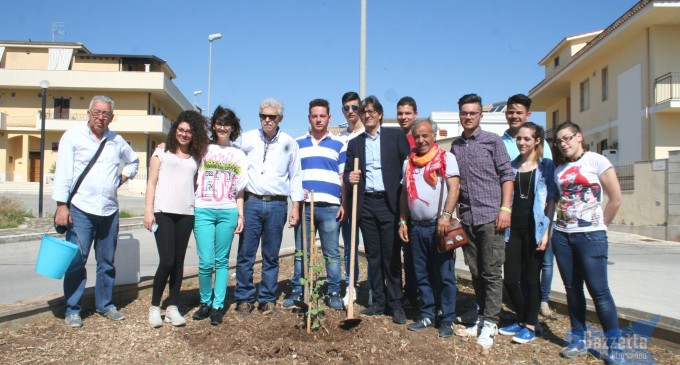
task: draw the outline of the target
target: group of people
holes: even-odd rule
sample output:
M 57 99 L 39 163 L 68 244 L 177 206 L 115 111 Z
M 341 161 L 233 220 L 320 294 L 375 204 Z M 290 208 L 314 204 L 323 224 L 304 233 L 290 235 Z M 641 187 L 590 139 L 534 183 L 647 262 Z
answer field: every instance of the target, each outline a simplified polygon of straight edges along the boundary
M 586 150 L 579 125 L 566 121 L 555 128 L 552 152 L 542 127 L 529 121 L 531 99 L 521 93 L 508 98 L 505 114 L 509 127 L 503 137 L 481 129 L 482 99 L 476 94 L 463 95 L 458 102 L 462 134 L 446 152 L 436 144 L 437 123 L 419 119 L 415 99 L 406 96 L 397 103 L 397 119 L 402 129 L 382 128 L 383 106 L 374 95 L 361 100 L 358 94 L 350 91 L 342 96 L 342 110 L 348 128 L 335 137 L 329 130 L 331 112 L 328 100 L 314 99 L 309 104 L 309 132 L 296 140 L 279 129 L 284 113 L 283 103 L 273 98 L 261 101 L 259 111 L 261 128 L 242 133 L 239 119 L 233 111 L 218 105 L 209 122 L 195 111 L 183 111 L 172 125 L 165 143 L 150 157 L 144 226 L 155 234 L 160 263 L 155 276 L 148 324 L 159 328 L 165 321 L 177 327 L 187 323 L 177 307 L 189 234 L 194 231 L 198 253 L 200 305 L 191 318 L 219 325 L 224 317 L 231 243 L 236 233 L 239 237 L 235 292 L 236 312 L 246 317 L 257 306 L 264 313 L 277 312 L 279 253 L 285 223 L 295 228 L 296 248 L 292 291 L 282 303 L 289 308 L 302 299 L 305 258 L 302 241 L 313 237 L 311 226 L 318 232 L 326 268 L 328 306 L 339 311 L 356 299 L 340 293 L 359 272 L 349 273 L 352 190 L 358 191 L 356 213 L 368 263 L 369 306 L 360 312 L 363 317 L 389 314 L 397 325 L 407 323 L 405 308 L 418 307 L 420 315 L 407 329 L 417 332 L 438 326 L 439 337 L 474 336 L 482 349 L 492 348 L 496 334 L 510 335 L 515 343 L 527 343 L 541 333 L 538 312 L 547 312 L 554 253 L 567 294 L 572 333 L 560 354 L 569 358 L 586 355 L 584 282 L 588 287 L 609 344 L 608 362 L 621 363 L 617 311 L 607 283 L 607 227 L 620 207 L 621 193 L 613 167 L 605 157 Z M 81 327 L 80 304 L 85 282 L 84 266 L 93 240 L 97 256 L 96 311 L 112 320 L 125 319 L 111 301 L 115 270 L 113 262 L 118 226 L 116 188 L 135 175 L 139 158 L 122 138 L 107 128 L 113 117 L 113 99 L 97 95 L 90 103 L 88 124 L 66 131 L 60 142 L 53 195 L 58 205 L 55 223 L 69 226 L 66 238 L 81 247 L 65 275 L 66 326 Z M 456 305 L 455 253 L 437 250 L 437 238 L 447 233 L 452 219 L 460 219 L 470 242 L 462 248 L 472 276 L 477 312 L 467 327 L 454 328 Z M 102 142 L 107 144 L 82 186 L 67 205 L 72 185 Z M 516 322 L 498 329 L 504 287 L 516 312 Z M 258 247 L 262 256 L 261 282 L 257 288 L 253 282 L 253 266 Z M 167 285 L 169 289 L 164 321 L 161 314 L 161 297 Z M 339 232 L 344 238 L 344 281 L 340 261 Z M 602 192 L 608 195 L 608 203 L 602 208 Z M 312 223 L 309 208 L 313 201 L 315 211 Z

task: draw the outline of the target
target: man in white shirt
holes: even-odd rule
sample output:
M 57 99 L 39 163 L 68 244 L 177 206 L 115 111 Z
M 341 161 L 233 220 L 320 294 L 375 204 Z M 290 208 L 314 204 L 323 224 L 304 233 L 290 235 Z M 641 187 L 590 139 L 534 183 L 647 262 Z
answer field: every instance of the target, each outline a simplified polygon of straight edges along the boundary
M 115 277 L 114 257 L 117 242 L 119 223 L 117 192 L 118 187 L 135 176 L 139 162 L 138 156 L 123 138 L 107 128 L 113 119 L 114 100 L 106 96 L 94 96 L 88 110 L 88 121 L 86 125 L 74 127 L 65 132 L 60 141 L 53 188 L 52 197 L 57 203 L 57 209 L 54 220 L 55 224 L 68 227 L 66 239 L 80 247 L 64 276 L 65 324 L 69 327 L 82 327 L 81 310 L 81 301 L 87 280 L 85 267 L 90 249 L 94 240 L 97 263 L 97 272 L 95 290 L 96 311 L 106 318 L 117 321 L 125 319 L 112 302 L 112 296 Z M 103 150 L 75 193 L 70 192 L 75 183 L 97 151 L 101 143 L 105 143 Z M 124 166 L 121 174 L 117 173 L 121 162 Z M 67 203 L 70 197 L 70 207 Z
M 239 145 L 248 157 L 248 183 L 245 189 L 244 216 L 245 226 L 240 238 L 237 258 L 235 299 L 237 303 L 237 312 L 242 315 L 250 315 L 255 301 L 256 288 L 253 282 L 253 268 L 258 246 L 262 240 L 262 277 L 257 296 L 260 310 L 266 314 L 276 311 L 276 297 L 278 288 L 279 254 L 288 207 L 288 196 L 294 202 L 288 221 L 290 227 L 297 225 L 299 218 L 299 204 L 303 199 L 302 180 L 298 145 L 292 137 L 280 130 L 279 124 L 283 118 L 284 107 L 282 102 L 276 99 L 266 99 L 261 102 L 259 115 L 262 128 L 244 133 Z

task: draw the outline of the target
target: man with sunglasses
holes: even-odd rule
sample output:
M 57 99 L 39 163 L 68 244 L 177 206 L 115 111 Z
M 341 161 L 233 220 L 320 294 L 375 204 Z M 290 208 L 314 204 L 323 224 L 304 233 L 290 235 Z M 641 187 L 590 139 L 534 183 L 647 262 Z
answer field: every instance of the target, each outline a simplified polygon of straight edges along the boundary
M 504 232 L 510 223 L 511 203 L 514 179 L 514 174 L 507 151 L 500 137 L 493 133 L 482 130 L 480 124 L 482 117 L 482 98 L 475 94 L 466 94 L 458 100 L 460 123 L 463 129 L 462 135 L 452 143 L 451 152 L 455 155 L 460 171 L 460 190 L 459 215 L 470 241 L 462 248 L 472 276 L 479 316 L 476 324 L 467 328 L 457 329 L 455 333 L 460 336 L 477 337 L 477 344 L 485 351 L 490 349 L 498 332 L 497 325 L 500 316 L 502 297 L 502 269 L 505 255 Z
M 375 96 L 369 96 L 360 103 L 359 113 L 366 131 L 350 141 L 347 148 L 347 156 L 343 178 L 346 188 L 358 184 L 357 209 L 360 226 L 371 272 L 370 278 L 373 291 L 373 304 L 360 313 L 364 316 L 373 316 L 383 314 L 389 309 L 392 313 L 393 323 L 406 324 L 406 316 L 402 305 L 401 270 L 401 243 L 396 234 L 399 196 L 401 188 L 402 170 L 403 161 L 409 156 L 408 143 L 404 134 L 398 130 L 381 127 L 383 115 L 383 107 Z M 354 158 L 359 158 L 359 171 L 354 171 Z
M 347 128 L 338 134 L 338 137 L 346 143 L 365 131 L 363 123 L 359 115 L 359 109 L 360 97 L 355 91 L 348 91 L 342 97 L 342 112 L 347 124 Z M 346 291 L 343 301 L 343 305 L 348 305 L 350 301 L 347 287 L 350 281 L 350 271 L 351 221 L 351 207 L 348 202 L 345 202 L 345 216 L 341 226 L 344 248 L 345 285 Z M 355 250 L 355 262 L 354 279 L 355 287 L 358 287 L 359 277 L 359 271 L 358 250 Z M 355 243 L 358 247 L 359 239 L 359 226 L 357 225 L 357 238 Z M 372 301 L 372 290 L 369 289 L 369 306 Z M 352 302 L 356 300 L 356 289 L 353 294 Z M 369 287 L 370 289 L 370 279 L 369 281 Z
M 300 160 L 297 144 L 293 138 L 280 130 L 279 125 L 283 118 L 284 104 L 276 99 L 266 99 L 261 102 L 259 116 L 262 128 L 244 133 L 238 144 L 248 157 L 248 183 L 245 189 L 244 214 L 244 230 L 240 236 L 237 260 L 235 297 L 238 313 L 244 316 L 249 315 L 253 308 L 256 296 L 256 288 L 253 282 L 253 267 L 260 240 L 262 244 L 262 277 L 257 296 L 260 310 L 265 314 L 275 312 L 278 286 L 279 260 L 279 252 L 288 209 L 288 196 L 294 204 L 288 220 L 289 227 L 297 226 L 299 218 L 299 202 L 303 200 Z
M 99 95 L 92 98 L 88 111 L 88 120 L 87 124 L 74 127 L 66 131 L 60 140 L 52 196 L 57 203 L 57 209 L 54 219 L 56 225 L 67 226 L 66 239 L 79 247 L 64 277 L 65 317 L 66 326 L 74 328 L 82 327 L 81 310 L 81 302 L 87 280 L 85 266 L 93 241 L 95 246 L 97 266 L 96 274 L 95 303 L 97 313 L 111 320 L 118 321 L 126 318 L 116 308 L 112 301 L 115 273 L 114 261 L 119 225 L 119 216 L 117 190 L 125 181 L 134 177 L 140 160 L 125 139 L 108 128 L 112 121 L 114 102 L 110 97 Z M 99 157 L 91 167 L 75 194 L 71 193 L 73 186 L 96 154 L 102 143 L 105 143 Z M 120 163 L 124 165 L 122 173 L 118 172 Z

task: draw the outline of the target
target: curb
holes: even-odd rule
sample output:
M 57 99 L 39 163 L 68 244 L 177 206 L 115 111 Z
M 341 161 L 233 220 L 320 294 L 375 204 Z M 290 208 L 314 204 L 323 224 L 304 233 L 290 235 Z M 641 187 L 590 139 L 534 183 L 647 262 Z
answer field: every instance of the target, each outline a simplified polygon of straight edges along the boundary
M 16 328 L 39 319 L 52 317 L 63 318 L 65 301 L 63 295 L 57 294 L 45 296 L 4 304 L 0 304 L 0 330 L 5 330 Z M 131 284 L 114 286 L 113 296 L 115 303 L 121 303 L 130 302 L 136 300 L 140 294 L 152 290 L 153 284 L 153 277 L 149 276 L 141 280 L 139 284 Z M 81 306 L 84 311 L 94 311 L 95 308 L 94 287 L 85 288 Z M 197 280 L 198 276 L 198 268 L 195 267 L 185 271 L 183 281 L 192 280 Z M 280 258 L 288 257 L 294 255 L 294 248 L 280 250 Z M 261 263 L 263 258 L 259 255 L 255 259 L 255 264 Z M 230 267 L 236 267 L 236 259 L 229 261 Z

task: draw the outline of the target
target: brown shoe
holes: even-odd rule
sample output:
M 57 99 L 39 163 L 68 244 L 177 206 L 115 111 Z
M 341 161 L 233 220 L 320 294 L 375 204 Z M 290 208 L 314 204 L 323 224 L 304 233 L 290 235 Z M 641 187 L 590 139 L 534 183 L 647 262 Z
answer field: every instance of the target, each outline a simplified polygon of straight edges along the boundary
M 268 302 L 259 306 L 259 310 L 263 313 L 262 314 L 268 315 L 267 314 L 277 313 L 278 311 L 277 307 L 275 302 Z
M 245 302 L 239 302 L 237 306 L 236 311 L 239 315 L 244 316 L 244 317 L 250 315 L 251 311 L 253 310 L 253 306 L 251 303 Z

